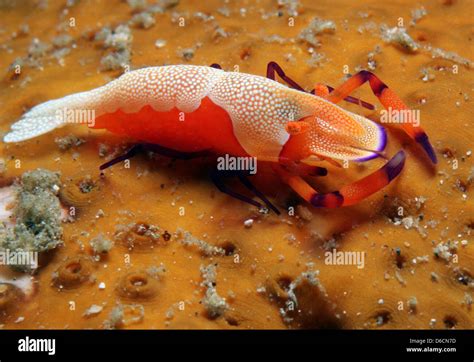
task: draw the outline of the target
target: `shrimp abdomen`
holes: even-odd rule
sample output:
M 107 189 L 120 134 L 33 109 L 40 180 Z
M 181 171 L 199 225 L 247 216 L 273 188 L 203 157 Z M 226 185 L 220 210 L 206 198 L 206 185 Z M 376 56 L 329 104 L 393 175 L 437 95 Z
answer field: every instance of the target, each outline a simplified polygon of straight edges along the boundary
M 207 96 L 202 100 L 201 104 L 194 112 L 186 113 L 175 107 L 168 111 L 161 112 L 146 104 L 139 112 L 127 113 L 120 109 L 112 113 L 108 113 L 98 117 L 93 128 L 104 128 L 114 133 L 131 137 L 142 142 L 154 143 L 183 152 L 192 152 L 206 150 L 212 150 L 217 153 L 228 153 L 234 155 L 246 155 L 246 153 L 236 138 L 234 134 L 231 118 L 226 111 L 212 102 Z

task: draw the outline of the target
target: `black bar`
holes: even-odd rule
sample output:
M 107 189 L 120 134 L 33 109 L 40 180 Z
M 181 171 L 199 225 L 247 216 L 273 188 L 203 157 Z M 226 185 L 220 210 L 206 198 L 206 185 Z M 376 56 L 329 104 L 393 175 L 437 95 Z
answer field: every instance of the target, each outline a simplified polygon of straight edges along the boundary
M 0 361 L 19 360 L 122 360 L 139 361 L 144 359 L 157 361 L 168 360 L 232 360 L 239 359 L 296 361 L 301 360 L 346 360 L 383 361 L 387 360 L 472 361 L 474 354 L 473 340 L 474 332 L 469 330 L 445 330 L 382 331 L 301 330 L 253 331 L 218 330 L 214 331 L 196 331 L 116 330 L 112 331 L 90 330 L 59 331 L 55 330 L 2 330 L 0 334 Z M 55 355 L 50 355 L 46 352 L 18 352 L 19 339 L 31 338 L 55 338 Z M 456 352 L 407 352 L 407 348 L 456 348 Z M 425 340 L 424 344 L 415 343 L 414 340 Z

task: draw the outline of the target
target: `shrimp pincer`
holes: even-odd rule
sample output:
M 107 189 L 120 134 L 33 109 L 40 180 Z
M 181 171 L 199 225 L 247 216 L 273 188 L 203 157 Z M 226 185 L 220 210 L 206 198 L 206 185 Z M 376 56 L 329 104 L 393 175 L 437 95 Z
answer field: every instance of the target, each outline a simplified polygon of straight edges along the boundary
M 11 132 L 4 136 L 4 142 L 20 142 L 46 133 L 76 120 L 64 117 L 70 111 L 93 110 L 95 117 L 88 127 L 108 130 L 114 133 L 131 137 L 141 143 L 126 154 L 103 165 L 102 169 L 131 156 L 141 149 L 146 148 L 172 157 L 189 158 L 208 152 L 218 155 L 230 155 L 236 157 L 254 157 L 260 161 L 271 162 L 275 171 L 286 184 L 313 206 L 331 208 L 355 204 L 381 189 L 398 176 L 403 168 L 406 157 L 404 151 L 399 151 L 379 169 L 371 174 L 334 192 L 320 193 L 304 180 L 304 176 L 324 176 L 328 172 L 324 167 L 315 166 L 315 162 L 323 160 L 338 164 L 337 160 L 364 162 L 381 156 L 387 142 L 386 131 L 382 126 L 364 117 L 341 108 L 337 103 L 344 100 L 369 108 L 373 106 L 349 95 L 366 81 L 385 108 L 399 111 L 408 109 L 404 102 L 374 74 L 367 71 L 360 71 L 336 89 L 320 84 L 311 92 L 306 92 L 297 83 L 290 79 L 276 63 L 270 62 L 267 69 L 267 77 L 235 72 L 225 72 L 217 64 L 210 67 L 185 65 L 150 67 L 128 72 L 117 79 L 101 87 L 39 104 L 24 114 L 22 118 L 11 126 Z M 250 183 L 246 174 L 229 172 L 220 174 L 214 173 L 213 180 L 221 191 L 259 207 L 263 205 L 253 199 L 228 189 L 222 181 L 222 176 L 238 176 L 242 183 L 268 206 L 277 212 L 276 208 Z M 410 122 L 397 125 L 422 147 L 432 162 L 437 163 L 436 155 L 425 132 Z M 275 81 L 276 73 L 290 86 Z

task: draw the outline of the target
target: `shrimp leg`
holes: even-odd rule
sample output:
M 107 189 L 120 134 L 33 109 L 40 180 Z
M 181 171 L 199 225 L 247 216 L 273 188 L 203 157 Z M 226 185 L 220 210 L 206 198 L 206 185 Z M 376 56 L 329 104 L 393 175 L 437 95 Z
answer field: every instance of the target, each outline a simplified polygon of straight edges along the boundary
M 280 211 L 267 199 L 265 195 L 254 186 L 248 178 L 245 172 L 240 170 L 233 171 L 229 170 L 224 171 L 220 170 L 213 170 L 211 173 L 211 178 L 216 186 L 220 191 L 240 200 L 248 203 L 257 207 L 260 209 L 264 208 L 262 204 L 246 196 L 236 192 L 232 190 L 227 186 L 223 182 L 222 178 L 234 177 L 238 177 L 239 181 L 249 190 L 256 196 L 262 200 L 266 205 L 270 209 L 274 211 L 278 215 L 280 215 Z
M 238 173 L 238 177 L 242 184 L 253 193 L 258 197 L 266 204 L 268 208 L 272 210 L 278 215 L 280 215 L 280 211 L 266 198 L 266 196 L 253 185 L 248 178 L 243 172 Z
M 273 61 L 268 63 L 267 68 L 267 78 L 274 80 L 276 80 L 276 73 L 283 80 L 292 88 L 296 89 L 303 92 L 306 92 L 301 86 L 285 74 L 282 67 Z M 353 103 L 372 110 L 376 108 L 371 104 L 351 96 L 348 96 L 343 99 L 349 103 Z M 315 93 L 315 88 L 308 93 L 319 95 L 320 94 Z M 330 90 L 335 89 L 329 86 L 326 86 Z
M 395 92 L 391 89 L 375 75 L 369 71 L 363 70 L 354 75 L 341 85 L 328 94 L 325 98 L 333 103 L 337 103 L 346 97 L 356 89 L 365 83 L 368 82 L 374 94 L 385 108 L 399 111 L 402 110 L 408 110 L 408 108 L 402 100 L 397 96 Z M 420 144 L 434 165 L 437 163 L 437 158 L 434 149 L 430 143 L 427 135 L 421 127 L 416 127 L 409 123 L 403 123 L 400 127 L 413 139 Z
M 264 208 L 262 204 L 246 196 L 236 192 L 230 189 L 223 181 L 223 177 L 228 177 L 235 176 L 235 172 L 224 171 L 216 170 L 212 170 L 210 174 L 211 179 L 215 185 L 220 191 L 233 197 L 237 199 L 255 206 L 260 209 Z
M 320 207 L 333 208 L 352 205 L 357 203 L 381 189 L 391 182 L 401 171 L 404 165 L 406 157 L 404 151 L 400 151 L 381 168 L 365 177 L 355 182 L 342 187 L 340 190 L 323 194 L 319 193 L 300 176 L 293 175 L 287 171 L 280 165 L 275 165 L 274 169 L 280 176 L 282 180 L 304 199 L 312 205 L 316 207 Z
M 102 172 L 105 169 L 110 167 L 115 164 L 130 158 L 140 153 L 148 151 L 154 152 L 167 157 L 178 159 L 186 160 L 198 157 L 202 157 L 208 155 L 208 151 L 190 152 L 182 152 L 161 146 L 157 144 L 145 143 L 141 143 L 133 146 L 124 154 L 117 157 L 103 164 L 99 167 Z

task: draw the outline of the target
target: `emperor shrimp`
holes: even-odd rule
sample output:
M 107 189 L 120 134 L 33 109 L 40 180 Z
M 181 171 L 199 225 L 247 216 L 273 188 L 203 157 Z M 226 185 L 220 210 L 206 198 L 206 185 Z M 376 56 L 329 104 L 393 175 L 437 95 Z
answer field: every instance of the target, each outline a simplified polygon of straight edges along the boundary
M 338 160 L 363 162 L 382 156 L 387 142 L 386 131 L 381 125 L 340 107 L 337 103 L 344 100 L 373 109 L 371 105 L 349 95 L 367 81 L 372 91 L 386 109 L 400 111 L 408 109 L 404 102 L 374 74 L 363 69 L 335 89 L 320 83 L 312 92 L 306 92 L 274 62 L 269 62 L 266 77 L 236 72 L 226 72 L 216 64 L 211 66 L 177 65 L 149 67 L 129 72 L 103 86 L 89 91 L 73 94 L 37 105 L 24 114 L 21 119 L 11 126 L 11 131 L 3 137 L 6 143 L 20 142 L 39 136 L 71 122 L 66 112 L 92 110 L 95 115 L 93 122 L 88 122 L 89 127 L 108 131 L 136 139 L 139 143 L 126 153 L 100 166 L 104 169 L 147 148 L 167 156 L 186 159 L 208 153 L 241 157 L 254 157 L 258 160 L 269 162 L 282 181 L 313 206 L 331 208 L 356 204 L 389 184 L 403 169 L 406 157 L 404 151 L 400 150 L 378 170 L 361 179 L 330 193 L 319 193 L 303 178 L 309 176 L 325 176 L 328 170 L 315 164 L 322 160 L 339 165 Z M 258 207 L 264 207 L 260 202 L 227 188 L 222 177 L 235 176 L 271 209 L 278 213 L 277 209 L 250 181 L 245 173 L 228 172 L 224 174 L 213 171 L 212 180 L 221 191 Z M 426 134 L 420 127 L 410 123 L 396 124 L 423 148 L 433 164 L 438 161 Z M 276 81 L 277 73 L 289 86 Z

